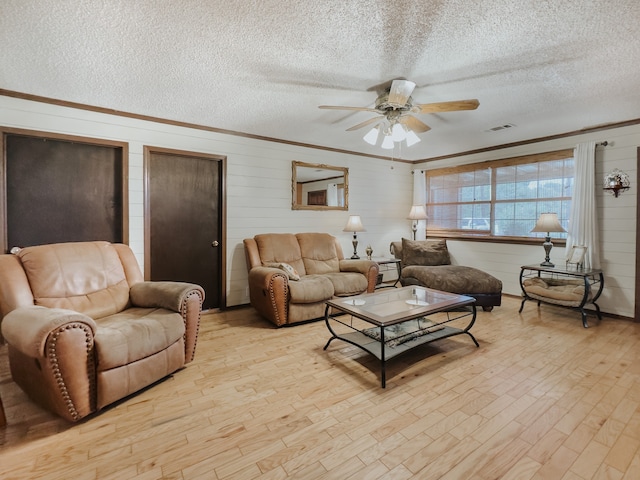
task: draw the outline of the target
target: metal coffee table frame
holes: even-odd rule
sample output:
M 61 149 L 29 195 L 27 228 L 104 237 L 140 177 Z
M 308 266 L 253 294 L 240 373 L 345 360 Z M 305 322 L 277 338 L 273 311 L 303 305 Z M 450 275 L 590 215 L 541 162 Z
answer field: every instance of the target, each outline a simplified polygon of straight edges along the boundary
M 381 387 L 386 388 L 386 361 L 419 346 L 438 340 L 467 333 L 478 348 L 478 342 L 470 332 L 476 318 L 475 298 L 414 286 L 395 289 L 389 289 L 347 298 L 336 298 L 326 302 L 325 321 L 328 329 L 332 335 L 324 347 L 325 351 L 334 339 L 338 339 L 358 347 L 379 359 L 381 364 Z M 385 328 L 441 312 L 446 312 L 446 319 L 435 323 L 426 330 L 430 332 L 391 347 L 385 341 Z M 347 322 L 339 317 L 343 314 L 348 314 L 376 327 L 380 328 L 380 341 L 364 334 L 361 329 L 353 326 L 353 321 Z M 470 317 L 468 324 L 463 328 L 446 325 L 464 317 Z M 337 333 L 332 326 L 331 321 L 349 328 L 348 333 Z

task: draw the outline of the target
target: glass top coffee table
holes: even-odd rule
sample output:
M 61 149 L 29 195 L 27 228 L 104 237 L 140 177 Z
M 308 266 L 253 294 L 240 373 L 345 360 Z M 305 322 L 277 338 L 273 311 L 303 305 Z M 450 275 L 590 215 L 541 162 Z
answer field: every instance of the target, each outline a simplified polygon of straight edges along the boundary
M 409 286 L 404 288 L 387 289 L 373 293 L 349 297 L 335 298 L 326 302 L 325 322 L 332 336 L 324 346 L 325 351 L 335 338 L 356 346 L 373 355 L 381 361 L 381 387 L 386 388 L 386 361 L 414 348 L 437 340 L 462 334 L 468 334 L 478 348 L 480 346 L 470 331 L 476 319 L 475 298 L 444 292 L 417 286 Z M 350 315 L 349 319 L 344 320 L 344 314 Z

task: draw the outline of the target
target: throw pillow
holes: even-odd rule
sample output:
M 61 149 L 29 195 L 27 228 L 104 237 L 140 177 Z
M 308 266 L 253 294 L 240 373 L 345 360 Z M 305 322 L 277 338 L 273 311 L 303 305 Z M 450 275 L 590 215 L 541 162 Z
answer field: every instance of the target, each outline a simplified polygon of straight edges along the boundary
M 282 262 L 277 263 L 267 263 L 263 266 L 269 267 L 278 268 L 284 271 L 287 275 L 290 280 L 296 281 L 300 280 L 300 276 L 295 268 L 294 268 L 289 264 Z
M 402 238 L 402 263 L 404 266 L 413 265 L 427 266 L 446 265 L 452 264 L 446 243 L 446 240 L 437 240 L 416 241 Z

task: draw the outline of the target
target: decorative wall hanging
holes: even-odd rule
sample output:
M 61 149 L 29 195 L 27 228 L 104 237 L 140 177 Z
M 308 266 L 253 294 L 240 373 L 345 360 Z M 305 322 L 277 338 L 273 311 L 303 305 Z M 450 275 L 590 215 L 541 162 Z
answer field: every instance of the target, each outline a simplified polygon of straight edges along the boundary
M 616 197 L 618 197 L 619 193 L 626 191 L 630 188 L 630 179 L 628 175 L 617 168 L 605 175 L 604 179 L 603 190 L 608 191 Z

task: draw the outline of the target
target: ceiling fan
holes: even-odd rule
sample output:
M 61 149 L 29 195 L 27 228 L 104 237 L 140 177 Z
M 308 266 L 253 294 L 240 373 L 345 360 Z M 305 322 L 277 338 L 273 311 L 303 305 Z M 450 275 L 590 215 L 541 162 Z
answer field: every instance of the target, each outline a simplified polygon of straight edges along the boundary
M 406 140 L 408 147 L 420 141 L 415 133 L 423 133 L 430 130 L 429 126 L 411 114 L 437 113 L 467 110 L 475 110 L 479 105 L 479 101 L 475 99 L 421 104 L 414 104 L 411 96 L 416 84 L 410 80 L 397 79 L 377 97 L 374 108 L 361 107 L 320 105 L 320 109 L 329 109 L 363 111 L 375 113 L 384 117 L 377 116 L 348 128 L 347 131 L 353 131 L 370 125 L 376 124 L 363 139 L 374 146 L 377 142 L 378 134 L 382 123 L 384 138 L 382 148 L 393 148 L 393 142 Z

